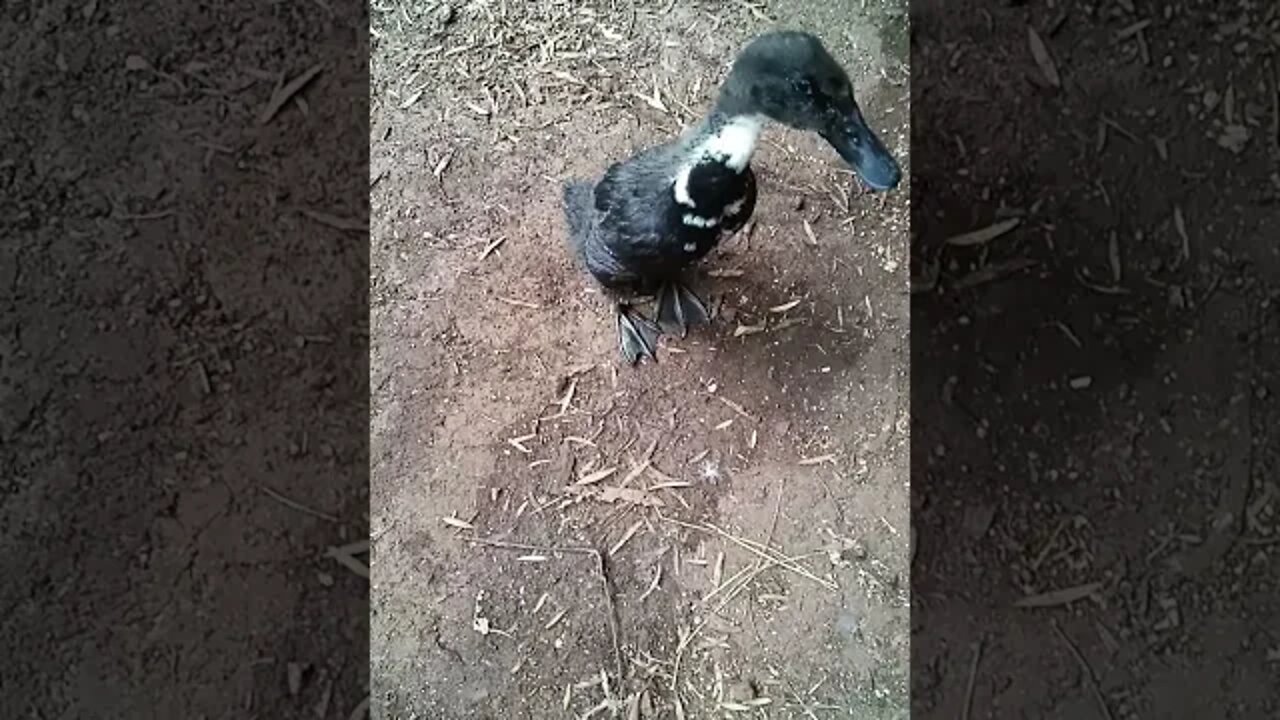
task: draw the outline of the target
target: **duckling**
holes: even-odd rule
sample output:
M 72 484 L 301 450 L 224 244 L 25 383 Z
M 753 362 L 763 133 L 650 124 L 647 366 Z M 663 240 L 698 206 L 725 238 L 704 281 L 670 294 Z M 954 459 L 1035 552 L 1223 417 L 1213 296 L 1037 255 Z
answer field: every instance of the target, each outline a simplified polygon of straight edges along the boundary
M 756 37 L 739 53 L 708 116 L 679 137 L 610 166 L 597 184 L 575 179 L 563 185 L 563 202 L 571 246 L 590 274 L 614 297 L 619 346 L 623 359 L 634 366 L 643 356 L 653 361 L 660 334 L 686 334 L 689 327 L 710 322 L 706 304 L 680 280 L 683 272 L 706 256 L 720 241 L 741 229 L 754 212 L 757 188 L 750 162 L 766 120 L 819 134 L 872 190 L 893 190 L 902 178 L 899 165 L 864 119 L 847 75 L 815 35 L 796 31 L 774 31 Z M 657 294 L 655 324 L 619 296 L 627 291 L 643 295 Z

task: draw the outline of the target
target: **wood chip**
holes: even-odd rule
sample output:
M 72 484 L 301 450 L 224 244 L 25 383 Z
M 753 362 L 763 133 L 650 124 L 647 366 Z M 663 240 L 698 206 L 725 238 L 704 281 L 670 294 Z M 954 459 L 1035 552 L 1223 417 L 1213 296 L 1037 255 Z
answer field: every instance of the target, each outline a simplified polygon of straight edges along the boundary
M 1033 27 L 1028 26 L 1028 37 L 1030 49 L 1034 59 L 1048 83 L 1055 88 L 1061 88 L 1061 79 L 1057 68 L 1045 44 Z
M 767 326 L 763 321 L 759 325 L 745 325 L 739 324 L 735 329 L 733 336 L 735 338 L 747 336 L 763 332 L 765 331 Z
M 980 229 L 963 233 L 949 238 L 945 241 L 949 245 L 963 247 L 982 245 L 1013 230 L 1021 224 L 1021 218 L 1011 218 Z
M 1065 588 L 1025 597 L 1015 602 L 1015 607 L 1024 608 L 1041 608 L 1065 605 L 1094 595 L 1103 585 L 1099 582 L 1092 582 L 1076 586 Z

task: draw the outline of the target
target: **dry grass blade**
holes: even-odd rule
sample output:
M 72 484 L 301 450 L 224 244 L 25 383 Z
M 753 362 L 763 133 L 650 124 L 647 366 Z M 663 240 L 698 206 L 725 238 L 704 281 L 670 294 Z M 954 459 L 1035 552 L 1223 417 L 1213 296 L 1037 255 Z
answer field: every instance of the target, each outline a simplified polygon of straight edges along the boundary
M 529 434 L 522 436 L 508 439 L 507 443 L 511 445 L 521 452 L 527 454 L 532 454 L 533 451 L 524 444 L 530 440 L 536 438 L 536 434 Z
M 953 289 L 958 290 L 968 289 L 992 282 L 1021 271 L 1035 267 L 1038 263 L 1034 260 L 1027 258 L 1018 258 L 1012 260 L 991 264 L 968 274 L 956 281 L 952 285 Z
M 1095 594 L 1103 585 L 1099 582 L 1093 582 L 1051 591 L 1022 598 L 1014 603 L 1015 607 L 1026 608 L 1040 608 L 1064 605 L 1086 598 Z
M 732 337 L 737 338 L 764 332 L 767 328 L 766 323 L 762 322 L 757 325 L 745 325 L 739 324 L 735 329 Z
M 506 242 L 506 237 L 500 237 L 488 243 L 480 254 L 479 259 L 484 260 L 488 258 L 496 249 Z
M 985 637 L 980 637 L 975 647 L 969 673 L 964 704 L 962 712 L 962 720 L 969 720 L 972 709 L 974 691 L 976 686 L 977 674 L 978 669 L 985 642 Z
M 802 459 L 797 463 L 802 466 L 811 466 L 831 462 L 836 459 L 836 455 L 832 453 L 828 453 L 823 455 Z
M 713 396 L 720 402 L 728 407 L 740 416 L 753 422 L 759 422 L 756 418 L 749 413 L 739 404 L 733 401 L 718 395 Z
M 665 516 L 659 513 L 658 517 L 662 520 L 685 528 L 717 535 L 733 543 L 764 560 L 782 567 L 800 576 L 810 580 L 829 590 L 835 591 L 840 587 L 832 581 L 819 577 L 793 560 L 773 549 L 758 542 L 739 537 L 710 524 L 696 524 Z
M 796 307 L 801 303 L 801 299 L 797 299 L 768 308 L 769 313 L 782 314 Z
M 323 70 L 323 64 L 316 64 L 290 82 L 276 90 L 259 116 L 258 125 L 264 125 L 271 121 L 280 110 L 287 103 Z
M 1151 25 L 1152 21 L 1147 19 L 1133 23 L 1116 32 L 1116 40 L 1123 40 L 1138 34 Z
M 819 243 L 813 230 L 808 220 L 803 220 L 803 228 L 809 245 L 813 247 L 817 247 Z
M 267 487 L 261 487 L 262 492 L 280 503 L 300 512 L 332 522 L 341 522 L 338 518 L 334 516 L 312 508 L 291 499 Z
M 319 211 L 300 207 L 299 212 L 311 219 L 323 225 L 347 232 L 368 232 L 368 222 L 346 218 Z
M 1114 720 L 1114 716 L 1110 709 L 1105 697 L 1102 693 L 1095 673 L 1079 649 L 1064 632 L 1056 620 L 1052 620 L 1052 625 L 1055 631 L 1074 657 L 1082 673 L 1088 681 L 1091 691 L 1107 720 Z
M 1185 219 L 1180 206 L 1175 206 L 1174 211 L 1174 221 L 1175 229 L 1179 236 L 1181 241 L 1182 255 L 1182 260 L 1186 261 L 1190 259 L 1190 239 L 1186 227 Z
M 370 575 L 368 566 L 353 557 L 350 552 L 345 552 L 343 548 L 330 548 L 325 554 L 353 572 L 355 574 L 363 578 L 368 579 Z
M 441 517 L 441 521 L 445 524 L 452 527 L 463 530 L 473 531 L 476 528 L 470 523 L 454 516 Z
M 608 550 L 607 555 L 611 557 L 617 554 L 634 536 L 644 524 L 643 520 L 637 520 L 630 526 L 613 546 Z
M 579 478 L 575 483 L 576 486 L 583 486 L 597 483 L 613 475 L 617 470 L 617 466 L 612 466 L 589 473 Z
M 967 232 L 948 238 L 945 243 L 953 246 L 964 247 L 984 245 L 992 240 L 1010 232 L 1021 224 L 1021 218 L 1011 218 L 983 228 Z
M 1278 78 L 1274 65 L 1268 61 L 1267 66 L 1271 87 L 1272 105 L 1271 138 L 1273 149 L 1280 154 L 1280 78 Z
M 1032 26 L 1028 26 L 1028 37 L 1030 49 L 1034 59 L 1048 83 L 1055 88 L 1061 88 L 1061 79 L 1057 68 L 1044 42 Z
M 538 304 L 511 298 L 500 296 L 496 297 L 499 301 L 509 305 L 531 309 L 542 309 L 542 306 Z

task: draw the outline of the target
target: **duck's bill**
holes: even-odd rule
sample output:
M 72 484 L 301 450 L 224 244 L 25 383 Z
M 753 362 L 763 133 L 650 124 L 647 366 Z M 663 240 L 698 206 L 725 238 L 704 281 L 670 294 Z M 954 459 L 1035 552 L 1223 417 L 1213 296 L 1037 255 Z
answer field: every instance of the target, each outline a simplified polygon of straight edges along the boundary
M 835 124 L 821 134 L 869 187 L 878 191 L 886 191 L 895 188 L 901 180 L 901 168 L 879 138 L 858 114 Z

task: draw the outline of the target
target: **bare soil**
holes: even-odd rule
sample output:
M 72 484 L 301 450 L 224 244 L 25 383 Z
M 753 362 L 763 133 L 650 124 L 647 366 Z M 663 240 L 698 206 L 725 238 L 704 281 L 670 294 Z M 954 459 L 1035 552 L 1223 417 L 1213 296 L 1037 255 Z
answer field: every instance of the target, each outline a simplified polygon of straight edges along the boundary
M 728 242 L 706 265 L 730 275 L 702 279 L 718 313 L 713 326 L 664 343 L 657 366 L 620 367 L 609 306 L 567 251 L 559 197 L 563 179 L 598 176 L 609 163 L 672 135 L 706 109 L 735 52 L 753 35 L 775 25 L 815 30 L 850 70 L 869 120 L 909 168 L 905 10 L 901 3 L 788 3 L 778 8 L 730 3 L 565 3 L 561 2 L 374 5 L 372 180 L 372 613 L 373 715 L 388 718 L 553 718 L 601 713 L 670 719 L 678 697 L 687 718 L 713 717 L 739 706 L 768 717 L 905 717 L 907 704 L 908 556 L 907 189 L 881 196 L 864 193 L 820 139 L 770 128 L 754 164 L 762 190 L 753 228 Z M 609 467 L 617 470 L 584 489 L 569 486 Z M 489 537 L 529 547 L 497 547 L 468 540 Z
M 97 2 L 6 2 L 0 12 L 0 443 L 0 646 L 5 648 L 0 697 L 7 718 L 354 718 L 368 692 L 366 580 L 325 555 L 326 549 L 367 538 L 367 375 L 365 295 L 368 259 L 362 234 L 333 227 L 332 217 L 358 227 L 366 215 L 365 22 L 359 7 L 325 9 L 316 4 Z M 265 123 L 261 114 L 281 86 L 318 63 L 324 68 Z
M 1275 76 L 1280 20 L 1275 4 L 994 2 L 926 0 L 912 4 L 913 210 L 915 295 L 912 306 L 913 515 L 919 545 L 913 568 L 913 717 L 1028 718 L 1252 718 L 1277 716 L 1280 608 L 1276 519 L 1278 300 L 1280 272 Z M 975 247 L 945 247 L 943 239 L 1011 217 L 1023 218 L 1014 231 Z M 1056 88 L 1032 51 L 1028 28 L 1036 30 L 1061 81 Z

